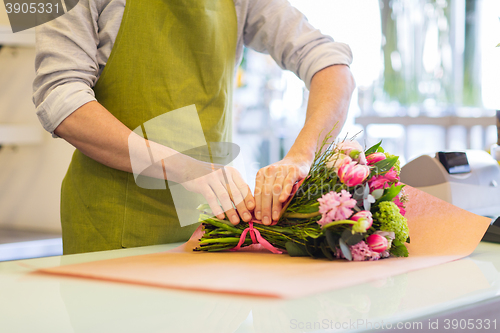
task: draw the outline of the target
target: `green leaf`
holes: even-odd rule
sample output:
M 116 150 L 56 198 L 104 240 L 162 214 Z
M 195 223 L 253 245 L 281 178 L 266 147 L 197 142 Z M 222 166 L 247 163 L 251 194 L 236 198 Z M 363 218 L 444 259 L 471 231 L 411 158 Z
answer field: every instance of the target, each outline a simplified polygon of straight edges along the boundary
M 310 256 L 309 255 L 304 246 L 301 245 L 291 241 L 289 241 L 285 243 L 286 250 L 291 257 L 308 256 Z
M 346 244 L 341 238 L 339 241 L 340 248 L 344 256 L 347 260 L 352 261 L 352 256 L 351 252 L 349 248 Z
M 316 239 L 309 239 L 305 246 L 306 251 L 311 257 L 316 259 L 318 257 L 317 254 L 318 250 L 316 242 Z
M 338 245 L 339 236 L 331 230 L 326 230 L 325 232 L 325 236 L 328 244 L 329 246 L 332 250 L 336 250 L 336 249 Z
M 406 241 L 406 243 L 410 244 L 410 238 L 409 235 Z
M 395 239 L 394 241 L 393 239 L 392 245 L 390 251 L 391 254 L 397 257 L 408 257 L 409 254 L 407 249 L 405 245 L 399 241 Z
M 367 155 L 377 152 L 377 150 L 380 146 L 382 142 L 382 139 L 381 141 L 369 148 L 365 151 L 365 155 Z
M 320 244 L 320 247 L 322 251 L 326 258 L 330 259 L 328 260 L 333 260 L 334 258 L 332 254 L 328 248 L 327 248 L 325 244 L 326 240 Z
M 500 42 L 499 45 L 498 43 L 496 47 L 499 47 L 500 46 Z
M 401 191 L 405 184 L 402 184 L 397 186 L 396 187 L 394 183 L 390 188 L 385 189 L 384 194 L 384 195 L 377 200 L 377 203 L 384 201 L 392 201 Z
M 354 235 L 350 229 L 345 229 L 347 230 L 344 230 L 341 236 L 341 238 L 346 244 L 347 245 L 351 246 L 356 244 L 360 242 L 364 238 L 364 234 L 360 233 L 354 233 Z
M 398 160 L 398 156 L 394 156 L 387 158 L 378 162 L 373 164 L 371 173 L 370 174 L 369 179 L 370 177 L 378 175 L 383 174 L 387 172 L 395 165 Z

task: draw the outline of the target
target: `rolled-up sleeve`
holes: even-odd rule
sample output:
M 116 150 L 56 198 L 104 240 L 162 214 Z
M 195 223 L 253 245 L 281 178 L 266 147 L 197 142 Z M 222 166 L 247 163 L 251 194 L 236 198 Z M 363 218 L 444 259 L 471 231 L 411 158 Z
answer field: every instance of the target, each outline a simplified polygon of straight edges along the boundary
M 344 43 L 335 42 L 332 37 L 323 34 L 309 23 L 304 15 L 290 4 L 287 0 L 249 0 L 244 31 L 244 44 L 253 49 L 260 52 L 269 53 L 281 68 L 292 71 L 309 87 L 314 74 L 327 67 L 339 64 L 348 65 L 352 64 L 352 53 L 350 47 Z
M 74 111 L 83 105 L 96 99 L 92 88 L 98 79 L 99 65 L 97 60 L 98 36 L 98 1 L 81 0 L 78 5 L 66 14 L 50 22 L 43 24 L 36 28 L 36 51 L 35 66 L 36 74 L 33 86 L 33 102 L 35 103 L 37 115 L 43 127 L 54 135 L 54 131 L 59 124 Z

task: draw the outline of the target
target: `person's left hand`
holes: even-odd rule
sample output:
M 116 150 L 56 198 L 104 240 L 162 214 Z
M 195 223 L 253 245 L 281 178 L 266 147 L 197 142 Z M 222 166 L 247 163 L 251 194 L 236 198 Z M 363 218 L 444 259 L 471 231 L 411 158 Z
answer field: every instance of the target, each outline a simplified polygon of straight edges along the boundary
M 286 201 L 290 194 L 293 186 L 296 182 L 306 177 L 312 163 L 303 159 L 286 157 L 283 160 L 260 169 L 256 177 L 256 183 L 254 196 L 256 205 L 255 208 L 255 218 L 262 221 L 264 225 L 269 225 L 274 221 L 278 221 L 282 207 L 282 203 Z

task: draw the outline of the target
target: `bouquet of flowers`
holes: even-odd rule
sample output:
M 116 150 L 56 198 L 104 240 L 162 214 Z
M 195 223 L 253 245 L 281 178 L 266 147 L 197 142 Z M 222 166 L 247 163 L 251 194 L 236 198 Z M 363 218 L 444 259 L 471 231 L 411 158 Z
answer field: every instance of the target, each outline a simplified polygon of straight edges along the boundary
M 409 232 L 405 216 L 405 204 L 407 199 L 399 179 L 400 165 L 397 157 L 383 151 L 380 142 L 365 151 L 360 144 L 352 139 L 346 139 L 338 143 L 328 143 L 328 135 L 323 142 L 307 177 L 296 184 L 287 202 L 284 203 L 281 217 L 276 225 L 263 225 L 259 220 L 233 225 L 226 219 L 221 220 L 211 216 L 207 205 L 198 207 L 202 212 L 199 219 L 203 226 L 204 232 L 195 251 L 214 251 L 237 250 L 243 247 L 258 243 L 274 253 L 281 253 L 285 251 L 291 256 L 309 256 L 314 258 L 343 259 L 358 261 L 375 260 L 392 256 L 409 256 L 405 243 L 409 243 Z

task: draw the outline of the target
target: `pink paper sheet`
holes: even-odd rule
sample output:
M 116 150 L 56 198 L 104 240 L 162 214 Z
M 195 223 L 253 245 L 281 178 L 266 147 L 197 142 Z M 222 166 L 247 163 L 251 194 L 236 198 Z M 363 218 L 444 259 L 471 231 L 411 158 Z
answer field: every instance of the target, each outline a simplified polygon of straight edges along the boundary
M 370 262 L 357 262 L 316 260 L 306 257 L 292 257 L 261 252 L 229 252 L 219 253 L 193 252 L 192 248 L 196 245 L 197 234 L 185 244 L 169 252 L 160 253 L 42 269 L 41 272 L 55 274 L 147 285 L 170 288 L 284 298 L 295 298 L 350 286 L 452 261 L 469 255 L 476 247 L 490 223 L 490 219 L 472 214 L 418 190 L 407 186 L 406 191 L 410 199 L 406 215 L 409 224 L 411 243 L 408 247 L 410 254 L 409 258 L 393 258 Z

